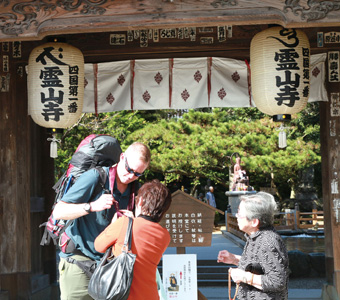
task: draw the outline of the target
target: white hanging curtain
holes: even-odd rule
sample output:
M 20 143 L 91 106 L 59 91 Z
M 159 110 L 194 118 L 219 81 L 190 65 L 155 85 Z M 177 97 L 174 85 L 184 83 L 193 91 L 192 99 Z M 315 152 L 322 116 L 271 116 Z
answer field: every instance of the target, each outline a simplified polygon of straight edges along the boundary
M 85 103 L 83 113 L 84 112 L 98 113 L 125 110 L 132 110 L 131 97 L 131 66 L 134 61 L 119 61 L 117 62 L 113 62 L 94 64 L 86 64 L 85 69 L 85 86 L 84 101 Z
M 85 64 L 85 86 L 83 112 L 98 113 L 125 110 L 184 109 L 207 107 L 255 107 L 251 94 L 250 80 L 251 68 L 246 61 L 225 58 L 203 57 L 197 58 L 152 59 L 111 62 L 94 64 Z M 310 68 L 310 93 L 309 102 L 322 101 L 328 101 L 325 85 L 325 63 L 327 54 L 321 54 L 311 55 Z
M 171 108 L 176 109 L 185 109 L 205 107 L 209 107 L 208 98 L 208 72 L 207 57 L 201 58 L 180 58 L 174 59 L 172 73 L 173 79 Z
M 170 84 L 169 83 L 170 78 L 169 75 L 169 59 L 160 59 L 158 60 L 136 60 L 134 68 L 133 93 L 133 109 L 136 110 L 162 109 L 170 107 L 169 106 Z
M 94 101 L 97 96 L 97 90 L 95 94 L 94 83 L 94 78 L 95 78 L 93 69 L 95 65 L 96 64 L 85 64 L 84 72 L 85 76 L 84 86 L 85 85 L 84 93 L 83 112 L 88 112 L 90 113 L 95 112 L 95 101 Z
M 225 58 L 212 58 L 211 77 L 211 87 L 210 106 L 215 107 L 250 107 L 255 105 L 251 97 L 249 82 L 249 65 L 244 61 Z
M 325 81 L 326 75 L 325 64 L 327 56 L 327 54 L 326 53 L 323 53 L 319 54 L 311 55 L 310 60 L 310 95 L 308 101 L 309 102 L 324 101 L 328 101 L 327 90 L 326 92 L 325 85 Z

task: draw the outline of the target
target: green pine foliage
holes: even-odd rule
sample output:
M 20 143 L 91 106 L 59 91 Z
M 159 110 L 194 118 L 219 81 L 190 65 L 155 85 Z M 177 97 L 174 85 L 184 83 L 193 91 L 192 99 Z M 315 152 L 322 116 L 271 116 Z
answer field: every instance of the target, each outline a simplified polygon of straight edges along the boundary
M 258 119 L 253 117 L 239 120 L 234 115 L 230 116 L 228 110 L 216 109 L 211 112 L 204 112 L 191 110 L 180 118 L 175 118 L 161 121 L 157 123 L 150 123 L 143 128 L 132 133 L 127 139 L 131 142 L 138 139 L 149 145 L 153 155 L 151 169 L 158 173 L 162 173 L 168 183 L 190 177 L 193 185 L 197 184 L 197 179 L 209 179 L 216 184 L 229 189 L 229 171 L 231 155 L 236 152 L 240 154 L 245 168 L 250 178 L 250 182 L 257 190 L 264 186 L 270 186 L 272 176 L 274 180 L 273 184 L 278 187 L 280 198 L 289 197 L 290 192 L 287 188 L 287 183 L 298 182 L 298 172 L 309 166 L 320 163 L 320 147 L 314 124 L 301 126 L 302 117 L 298 117 L 295 125 L 293 121 L 287 135 L 288 148 L 282 149 L 278 148 L 279 123 L 275 123 L 267 116 Z M 284 187 L 281 191 L 280 185 Z
M 80 141 L 91 133 L 109 134 L 115 136 L 121 144 L 123 151 L 134 141 L 141 141 L 150 147 L 152 154 L 152 160 L 149 169 L 144 176 L 144 180 L 155 178 L 162 180 L 170 186 L 180 187 L 184 186 L 192 193 L 198 188 L 206 185 L 208 178 L 221 193 L 229 189 L 229 174 L 232 164 L 230 159 L 233 153 L 240 153 L 242 164 L 250 178 L 250 183 L 257 191 L 261 187 L 274 185 L 278 188 L 280 200 L 289 197 L 290 189 L 294 183 L 298 182 L 298 175 L 300 171 L 310 166 L 320 164 L 319 117 L 317 104 L 309 104 L 305 110 L 293 117 L 292 121 L 284 126 L 290 127 L 287 131 L 287 148 L 283 149 L 278 148 L 278 138 L 280 123 L 273 122 L 271 118 L 261 113 L 255 108 L 227 108 L 184 110 L 141 111 L 125 111 L 96 115 L 92 114 L 85 114 L 76 126 L 64 133 L 56 162 L 59 177 L 67 166 L 68 162 Z

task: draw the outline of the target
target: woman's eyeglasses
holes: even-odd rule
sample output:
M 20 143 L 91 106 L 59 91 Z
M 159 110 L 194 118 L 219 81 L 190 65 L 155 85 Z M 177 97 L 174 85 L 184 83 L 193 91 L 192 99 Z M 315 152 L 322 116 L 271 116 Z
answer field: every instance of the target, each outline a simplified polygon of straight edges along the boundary
M 125 168 L 128 173 L 133 174 L 137 177 L 139 177 L 143 175 L 143 173 L 139 173 L 134 171 L 134 170 L 129 167 L 126 157 L 125 158 Z
M 239 213 L 239 209 L 235 216 L 237 217 L 235 218 L 241 218 L 239 219 L 243 218 L 246 218 L 246 216 Z

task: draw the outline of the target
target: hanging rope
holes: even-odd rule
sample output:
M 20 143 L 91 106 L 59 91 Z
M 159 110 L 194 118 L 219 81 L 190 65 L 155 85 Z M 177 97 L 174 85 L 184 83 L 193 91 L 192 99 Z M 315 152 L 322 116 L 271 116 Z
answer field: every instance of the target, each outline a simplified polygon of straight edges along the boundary
M 50 157 L 53 158 L 57 158 L 58 156 L 57 152 L 57 148 L 58 144 L 56 144 L 61 142 L 61 140 L 56 138 L 56 134 L 52 134 L 52 138 L 47 138 L 47 141 L 51 141 L 50 148 Z
M 279 148 L 286 148 L 287 146 L 286 132 L 284 131 L 287 129 L 289 129 L 289 127 L 284 127 L 283 124 L 285 123 L 281 123 L 281 126 L 276 130 L 280 130 L 279 135 Z

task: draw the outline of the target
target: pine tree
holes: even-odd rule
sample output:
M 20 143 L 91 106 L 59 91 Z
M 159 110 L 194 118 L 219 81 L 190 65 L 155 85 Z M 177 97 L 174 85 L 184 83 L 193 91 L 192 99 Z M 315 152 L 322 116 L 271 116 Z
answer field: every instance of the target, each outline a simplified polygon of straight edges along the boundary
M 250 183 L 257 191 L 261 187 L 273 184 L 277 187 L 279 199 L 289 198 L 290 190 L 299 180 L 298 175 L 300 171 L 310 166 L 320 164 L 320 150 L 318 116 L 318 104 L 312 104 L 299 114 L 294 116 L 287 131 L 287 148 L 283 149 L 278 148 L 278 129 L 281 124 L 273 122 L 271 118 L 261 113 L 255 108 L 225 108 L 189 110 L 137 111 L 125 111 L 96 115 L 92 114 L 85 114 L 78 124 L 64 134 L 57 164 L 61 174 L 80 141 L 89 134 L 94 133 L 109 134 L 114 136 L 120 141 L 123 151 L 134 141 L 141 141 L 150 147 L 152 154 L 152 158 L 149 170 L 145 173 L 144 180 L 155 178 L 163 180 L 170 186 L 175 184 L 177 189 L 184 184 L 193 194 L 197 186 L 206 184 L 208 179 L 215 185 L 221 187 L 219 192 L 224 192 L 229 189 L 229 170 L 232 166 L 231 157 L 233 153 L 239 153 L 242 159 L 242 163 L 250 179 Z

